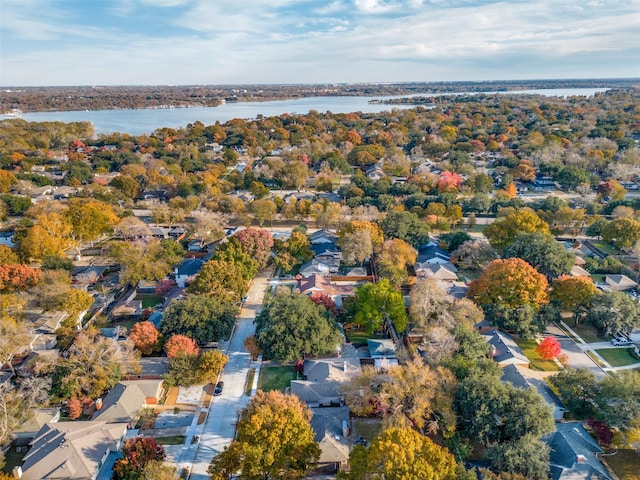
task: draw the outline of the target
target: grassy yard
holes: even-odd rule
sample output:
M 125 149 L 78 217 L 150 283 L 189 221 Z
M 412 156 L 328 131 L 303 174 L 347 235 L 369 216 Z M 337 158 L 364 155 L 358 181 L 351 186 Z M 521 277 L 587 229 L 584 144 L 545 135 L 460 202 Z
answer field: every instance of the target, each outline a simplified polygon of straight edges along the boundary
M 617 348 L 607 348 L 595 350 L 598 354 L 606 360 L 612 367 L 616 367 L 634 364 L 634 363 L 638 363 L 638 360 L 631 355 L 632 349 L 628 348 Z
M 134 300 L 138 300 L 142 301 L 142 308 L 154 307 L 159 304 L 163 303 L 163 297 L 154 295 L 137 295 Z
M 593 243 L 593 245 L 600 249 L 600 250 L 606 254 L 611 255 L 618 255 L 620 254 L 620 250 L 608 243 L 600 242 L 596 243 Z
M 361 436 L 362 437 L 369 442 L 373 441 L 379 434 L 382 429 L 382 424 L 380 420 L 371 419 L 355 418 L 353 422 L 356 438 Z
M 530 368 L 534 370 L 545 371 L 559 371 L 558 365 L 552 360 L 543 360 L 536 351 L 537 344 L 535 340 L 530 340 L 520 339 L 515 341 L 530 361 Z
M 156 442 L 161 445 L 183 445 L 186 439 L 186 436 L 182 435 L 175 435 L 173 436 L 159 437 L 155 438 Z
M 618 450 L 616 454 L 614 455 L 604 457 L 607 463 L 616 474 L 620 480 L 640 480 L 640 455 L 634 451 L 629 449 L 630 450 Z
M 585 342 L 590 343 L 605 341 L 608 339 L 600 336 L 599 330 L 595 327 L 591 325 L 585 324 L 579 324 L 576 326 L 574 328 L 570 322 L 566 324 L 568 324 Z
M 265 391 L 278 390 L 282 391 L 290 385 L 290 381 L 297 378 L 297 373 L 294 367 L 283 366 L 281 367 L 271 367 L 261 368 L 258 381 L 258 389 Z
M 367 340 L 376 338 L 377 339 L 383 338 L 383 336 L 376 334 L 369 334 L 363 330 L 346 330 L 345 333 L 347 341 L 353 344 L 357 348 L 367 345 Z

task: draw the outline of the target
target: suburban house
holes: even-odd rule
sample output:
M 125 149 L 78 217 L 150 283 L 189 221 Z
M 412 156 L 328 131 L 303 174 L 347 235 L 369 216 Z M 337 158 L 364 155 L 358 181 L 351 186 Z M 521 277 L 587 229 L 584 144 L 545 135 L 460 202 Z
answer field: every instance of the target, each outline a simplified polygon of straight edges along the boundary
M 324 243 L 328 243 L 337 244 L 339 238 L 335 234 L 326 229 L 316 231 L 308 236 L 310 243 L 313 245 Z
M 538 191 L 552 191 L 557 189 L 557 185 L 555 181 L 550 177 L 539 177 L 534 180 L 530 182 L 528 186 L 529 190 Z
M 489 358 L 493 359 L 497 364 L 501 367 L 511 364 L 528 368 L 529 366 L 529 360 L 510 336 L 494 329 L 490 334 L 484 336 L 489 346 Z
M 369 356 L 373 361 L 374 368 L 378 371 L 387 369 L 398 364 L 397 353 L 397 349 L 395 343 L 390 339 L 368 339 L 367 342 L 369 352 Z
M 41 310 L 30 310 L 25 312 L 28 321 L 31 325 L 30 332 L 31 337 L 28 345 L 26 346 L 28 351 L 40 351 L 54 349 L 57 343 L 57 337 L 55 332 L 61 325 L 64 320 L 68 317 L 68 313 L 58 311 L 44 312 Z
M 11 248 L 15 248 L 15 244 L 13 242 L 14 232 L 12 231 L 2 231 L 4 232 L 0 232 L 0 243 L 1 245 L 5 245 Z
M 449 253 L 445 250 L 441 248 L 431 242 L 418 248 L 418 256 L 415 264 L 425 264 L 446 263 L 450 263 L 450 257 Z
M 338 308 L 341 308 L 343 297 L 354 296 L 355 292 L 355 285 L 337 285 L 331 282 L 331 277 L 314 274 L 307 277 L 301 278 L 298 283 L 298 291 L 303 294 L 308 295 L 318 292 L 324 293 L 330 296 Z
M 290 384 L 290 393 L 297 396 L 311 407 L 332 406 L 341 406 L 344 398 L 340 392 L 342 385 L 358 377 L 362 373 L 359 359 L 343 358 L 330 359 L 308 359 L 304 361 L 303 380 L 292 380 Z
M 32 441 L 44 425 L 48 423 L 54 423 L 58 421 L 60 417 L 60 408 L 39 408 L 34 410 L 33 416 L 17 428 L 14 432 L 15 437 L 14 444 L 19 445 L 26 445 Z
M 301 266 L 299 270 L 299 275 L 302 277 L 307 277 L 318 274 L 319 275 L 326 275 L 330 274 L 330 265 L 319 261 L 315 259 L 312 259 Z M 334 268 L 334 273 L 338 271 Z
M 350 416 L 348 407 L 342 406 L 343 407 L 323 408 L 313 408 L 312 411 L 311 425 L 315 434 L 314 441 L 318 443 L 321 451 L 315 471 L 318 473 L 332 474 L 345 469 L 348 464 L 350 448 L 351 444 L 349 432 L 349 428 Z
M 611 476 L 597 456 L 604 452 L 580 422 L 556 423 L 556 431 L 545 438 L 545 442 L 551 447 L 550 458 L 550 477 L 554 480 L 612 480 Z
M 123 438 L 127 430 L 127 425 L 123 423 L 116 423 L 108 424 L 102 421 L 77 421 L 73 422 L 63 422 L 47 423 L 40 429 L 31 443 L 32 447 L 22 461 L 24 465 L 14 468 L 14 477 L 26 480 L 47 480 L 51 479 L 88 480 L 96 479 L 109 453 L 119 450 Z
M 201 259 L 195 258 L 187 258 L 180 263 L 174 270 L 174 278 L 178 287 L 182 288 L 186 287 L 187 282 L 188 282 L 194 278 L 196 274 L 200 271 L 205 262 Z
M 416 275 L 420 278 L 429 276 L 442 281 L 458 281 L 457 268 L 450 262 L 445 262 L 441 263 L 437 263 L 416 263 L 415 270 Z
M 619 274 L 609 274 L 605 276 L 603 284 L 599 285 L 603 290 L 624 291 L 632 290 L 638 287 L 638 284 L 633 280 L 625 275 Z
M 128 381 L 120 382 L 114 386 L 104 398 L 99 409 L 92 415 L 92 420 L 103 421 L 107 423 L 126 423 L 131 429 L 134 426 L 140 409 L 149 404 L 158 404 L 157 399 L 160 395 L 160 391 L 162 383 L 162 380 L 142 380 L 140 381 Z

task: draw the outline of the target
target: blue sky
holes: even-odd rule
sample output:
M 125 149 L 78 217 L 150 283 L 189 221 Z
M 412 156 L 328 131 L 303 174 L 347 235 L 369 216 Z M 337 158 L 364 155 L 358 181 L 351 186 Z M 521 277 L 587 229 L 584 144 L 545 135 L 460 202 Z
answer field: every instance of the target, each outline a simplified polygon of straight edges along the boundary
M 0 86 L 57 85 L 314 83 L 486 80 L 508 79 L 640 77 L 640 0 L 232 0 L 0 0 Z

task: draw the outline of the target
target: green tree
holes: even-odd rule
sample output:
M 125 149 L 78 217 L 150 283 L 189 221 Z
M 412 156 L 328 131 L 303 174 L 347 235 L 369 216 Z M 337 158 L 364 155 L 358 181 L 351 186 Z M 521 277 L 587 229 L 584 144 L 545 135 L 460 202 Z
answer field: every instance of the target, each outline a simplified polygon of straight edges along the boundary
M 402 239 L 416 248 L 429 241 L 429 226 L 419 218 L 416 214 L 406 211 L 390 211 L 380 224 L 386 238 L 397 238 Z
M 152 241 L 145 245 L 116 241 L 109 243 L 109 255 L 117 261 L 121 266 L 120 283 L 136 285 L 141 280 L 160 280 L 173 271 L 173 266 L 183 259 L 184 250 L 178 243 L 171 240 L 164 240 L 160 242 Z
M 611 242 L 619 248 L 632 247 L 640 238 L 640 222 L 631 218 L 619 218 L 609 222 L 609 223 L 602 228 L 602 237 L 604 241 Z
M 219 301 L 230 304 L 237 302 L 245 295 L 248 289 L 248 283 L 243 276 L 243 269 L 241 265 L 227 261 L 215 260 L 211 260 L 205 263 L 189 288 L 190 292 L 198 294 L 215 296 Z
M 211 480 L 227 480 L 230 475 L 240 471 L 239 478 L 243 480 L 267 480 L 272 478 L 293 479 L 303 478 L 316 463 L 320 456 L 320 450 L 318 444 L 314 442 L 314 432 L 310 425 L 311 411 L 295 396 L 282 394 L 278 391 L 265 392 L 259 391 L 251 399 L 246 409 L 242 411 L 237 427 L 236 436 L 231 445 L 213 458 L 208 470 Z
M 636 370 L 622 370 L 611 376 L 606 376 L 601 382 L 600 387 L 600 392 L 596 400 L 600 410 L 601 416 L 608 426 L 620 429 L 627 429 L 640 418 L 640 373 Z
M 277 212 L 277 207 L 275 203 L 271 200 L 267 199 L 259 199 L 253 201 L 249 206 L 250 211 L 254 216 L 260 226 L 263 226 L 265 222 L 272 221 L 274 220 Z
M 165 338 L 177 334 L 185 335 L 191 338 L 200 345 L 229 338 L 235 319 L 236 309 L 233 305 L 220 301 L 217 297 L 205 295 L 189 295 L 185 300 L 175 300 L 165 309 L 160 328 Z
M 575 262 L 575 255 L 567 250 L 560 242 L 556 241 L 553 236 L 537 232 L 519 234 L 511 245 L 504 250 L 504 258 L 520 258 L 524 260 L 548 278 L 568 274 Z
M 315 304 L 307 297 L 301 294 L 280 294 L 275 296 L 256 318 L 256 337 L 261 348 L 271 359 L 286 361 L 290 361 L 302 358 L 306 355 L 317 356 L 327 355 L 336 351 L 340 343 L 340 336 L 333 318 L 324 307 Z
M 494 222 L 484 228 L 483 233 L 493 247 L 501 251 L 513 243 L 518 235 L 522 233 L 533 233 L 537 232 L 545 234 L 550 234 L 549 227 L 539 216 L 529 209 L 520 209 L 504 217 L 499 218 Z
M 387 279 L 383 279 L 376 283 L 368 283 L 361 286 L 356 289 L 356 312 L 354 320 L 360 325 L 364 326 L 366 331 L 371 334 L 380 329 L 383 325 L 383 320 L 388 319 L 394 323 L 397 332 L 402 332 L 406 329 L 408 322 L 404 304 L 404 300 L 400 292 L 394 289 Z
M 213 259 L 236 264 L 238 266 L 242 269 L 242 277 L 247 281 L 253 278 L 257 274 L 259 267 L 258 261 L 253 258 L 250 254 L 244 251 L 240 242 L 237 238 L 231 237 L 226 241 L 219 244 L 216 249 L 214 254 Z
M 267 266 L 274 243 L 271 233 L 267 230 L 255 228 L 248 228 L 239 231 L 234 236 L 240 243 L 244 252 L 246 253 L 256 260 L 260 269 L 264 268 Z
M 429 438 L 412 429 L 406 428 L 392 428 L 384 431 L 367 447 L 356 445 L 350 455 L 351 471 L 347 473 L 340 473 L 339 478 L 347 480 L 372 480 L 376 479 L 403 480 L 457 480 L 457 466 L 454 457 L 447 449 L 436 444 Z
M 580 368 L 576 369 L 568 367 L 562 370 L 556 375 L 550 377 L 550 382 L 557 390 L 566 406 L 572 411 L 579 415 L 589 415 L 593 413 L 596 405 L 596 401 L 600 392 L 600 386 L 594 374 L 586 368 Z
M 501 443 L 495 445 L 490 448 L 487 455 L 491 460 L 495 468 L 501 471 L 522 475 L 528 480 L 547 480 L 549 477 L 549 463 L 550 447 L 534 435 L 530 434 L 509 442 Z
M 199 375 L 199 358 L 196 354 L 184 352 L 179 352 L 178 354 L 169 360 L 169 365 L 168 372 L 163 375 L 164 384 L 169 387 L 176 386 L 189 386 L 198 384 L 202 381 Z
M 590 308 L 586 319 L 595 326 L 609 335 L 617 333 L 618 331 L 632 329 L 640 326 L 640 304 L 631 296 L 623 292 L 613 291 L 608 291 L 592 298 Z

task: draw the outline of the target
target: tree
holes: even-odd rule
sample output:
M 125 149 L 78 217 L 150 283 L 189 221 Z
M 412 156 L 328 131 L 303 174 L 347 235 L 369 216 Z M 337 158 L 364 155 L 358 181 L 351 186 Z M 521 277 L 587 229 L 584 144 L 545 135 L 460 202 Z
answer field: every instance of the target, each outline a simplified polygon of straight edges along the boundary
M 585 368 L 580 368 L 576 369 L 568 367 L 563 369 L 556 375 L 550 377 L 550 382 L 557 390 L 566 406 L 572 411 L 579 415 L 589 415 L 593 413 L 600 390 L 600 386 L 594 374 L 589 370 Z
M 6 193 L 10 191 L 12 186 L 17 184 L 18 180 L 14 174 L 6 170 L 2 169 L 0 172 L 0 193 Z
M 188 227 L 190 238 L 199 241 L 202 248 L 209 243 L 212 243 L 225 237 L 225 228 L 229 219 L 228 215 L 219 212 L 197 211 L 192 213 L 193 220 Z
M 324 307 L 315 304 L 304 295 L 300 294 L 278 294 L 272 300 L 261 312 L 256 319 L 256 338 L 261 349 L 272 359 L 286 361 L 290 361 L 302 358 L 306 355 L 317 356 L 327 355 L 335 352 L 340 343 L 340 336 L 334 319 L 329 315 Z
M 197 294 L 214 296 L 220 301 L 225 303 L 232 304 L 239 301 L 246 293 L 248 289 L 248 283 L 243 276 L 243 269 L 241 265 L 227 261 L 211 260 L 204 264 L 192 283 L 189 287 L 190 292 Z
M 139 372 L 139 358 L 134 349 L 132 342 L 119 342 L 113 339 L 103 337 L 97 328 L 90 328 L 80 332 L 76 337 L 72 345 L 56 365 L 53 377 L 53 386 L 54 392 L 63 398 L 76 397 L 81 398 L 86 396 L 95 399 L 115 385 L 120 379 L 123 374 Z
M 450 311 L 450 307 L 453 299 L 447 294 L 436 279 L 432 277 L 425 277 L 413 286 L 410 293 L 410 297 L 411 301 L 409 310 L 410 318 L 413 324 L 413 331 L 418 332 L 426 332 L 431 328 L 438 327 L 453 328 L 456 320 Z
M 313 441 L 314 433 L 310 424 L 311 412 L 296 396 L 284 394 L 278 391 L 265 392 L 259 391 L 250 400 L 246 409 L 242 411 L 237 426 L 236 437 L 228 448 L 214 457 L 208 470 L 211 480 L 227 480 L 230 475 L 240 471 L 239 478 L 245 480 L 266 480 L 271 478 L 302 479 L 316 463 L 320 455 L 319 446 Z
M 173 265 L 182 260 L 184 251 L 180 245 L 172 240 L 163 240 L 159 242 L 152 239 L 149 243 L 135 244 L 128 242 L 111 242 L 109 246 L 109 255 L 121 265 L 120 282 L 124 284 L 130 284 L 135 285 L 141 280 L 155 281 L 160 280 L 173 271 Z
M 518 258 L 494 260 L 486 267 L 480 278 L 471 282 L 467 296 L 481 305 L 498 305 L 513 309 L 528 305 L 537 308 L 548 301 L 547 289 L 548 285 L 546 278 L 525 261 Z
M 392 239 L 386 241 L 383 245 L 376 262 L 378 275 L 389 280 L 394 287 L 398 287 L 407 281 L 408 277 L 407 267 L 413 265 L 417 258 L 417 251 L 410 245 L 404 241 L 399 239 Z
M 337 307 L 335 301 L 327 293 L 318 291 L 312 293 L 309 298 L 312 302 L 323 307 L 334 316 L 337 314 Z
M 18 290 L 26 290 L 36 285 L 41 277 L 41 271 L 37 269 L 31 268 L 25 265 L 17 264 L 7 264 L 3 265 L 0 265 L 0 291 L 5 292 L 12 292 Z
M 254 201 L 249 205 L 249 209 L 253 214 L 259 225 L 263 226 L 266 221 L 272 221 L 275 217 L 277 212 L 277 208 L 276 203 L 269 199 L 259 199 Z
M 548 278 L 558 276 L 569 273 L 575 262 L 575 255 L 567 250 L 560 242 L 556 241 L 553 236 L 537 232 L 519 234 L 515 239 L 513 243 L 504 250 L 504 258 L 520 258 L 524 260 Z
M 351 232 L 340 233 L 339 242 L 338 242 L 343 255 L 344 264 L 351 265 L 357 263 L 361 264 L 372 255 L 374 249 L 373 246 L 370 231 L 362 229 Z
M 0 382 L 0 445 L 8 445 L 13 438 L 14 431 L 33 416 L 34 409 L 46 403 L 48 398 L 48 392 L 51 385 L 51 379 L 47 378 L 33 376 L 27 378 L 21 379 L 19 385 L 15 385 L 9 380 Z M 0 460 L 4 460 L 1 455 Z
M 602 237 L 604 241 L 612 243 L 619 248 L 624 248 L 633 246 L 640 238 L 640 222 L 631 218 L 619 218 L 611 221 L 602 228 Z
M 116 480 L 133 480 L 141 478 L 144 469 L 151 461 L 162 461 L 167 456 L 163 446 L 158 444 L 154 437 L 135 437 L 130 439 L 125 440 L 122 447 L 122 452 L 123 458 L 116 460 L 113 469 L 114 473 L 112 477 Z
M 465 242 L 451 254 L 451 260 L 461 269 L 476 271 L 483 270 L 490 262 L 500 257 L 497 252 L 488 242 L 479 240 L 479 241 L 472 240 Z
M 166 353 L 169 358 L 174 358 L 180 354 L 196 356 L 199 354 L 199 348 L 193 339 L 184 335 L 171 335 L 165 343 L 164 348 Z
M 461 231 L 454 231 L 456 232 L 444 233 L 440 238 L 442 243 L 444 243 L 448 252 L 453 252 L 456 250 L 466 242 L 467 242 L 473 239 L 467 232 Z
M 596 400 L 600 410 L 602 418 L 608 426 L 619 429 L 626 429 L 636 422 L 640 419 L 640 373 L 636 370 L 623 370 L 618 372 L 612 377 L 607 376 L 601 380 L 601 386 L 600 393 Z
M 158 345 L 159 337 L 159 332 L 153 323 L 146 321 L 138 322 L 132 326 L 129 334 L 129 338 L 134 344 L 137 349 L 144 355 L 150 355 L 155 350 Z
M 231 304 L 220 301 L 217 297 L 204 295 L 189 295 L 185 300 L 174 300 L 165 310 L 160 326 L 162 332 L 167 338 L 172 335 L 178 334 L 190 337 L 198 344 L 202 345 L 211 342 L 222 340 L 229 337 L 235 321 L 236 308 Z
M 274 244 L 272 235 L 267 230 L 254 228 L 247 228 L 238 232 L 234 236 L 240 243 L 244 252 L 249 255 L 257 261 L 260 269 L 264 268 L 268 263 L 272 248 Z
M 513 441 L 497 444 L 490 448 L 487 455 L 492 461 L 494 467 L 502 471 L 523 475 L 528 480 L 547 480 L 549 477 L 549 463 L 550 447 L 533 435 L 526 435 Z
M 29 228 L 26 232 L 25 236 L 20 244 L 20 249 L 24 256 L 29 259 L 40 260 L 50 255 L 65 257 L 67 251 L 77 246 L 77 242 L 73 237 L 73 227 L 66 217 L 57 212 L 50 212 L 46 214 L 41 214 L 36 216 L 36 224 Z
M 18 256 L 11 248 L 6 245 L 0 245 L 0 265 L 19 264 L 20 262 Z
M 223 353 L 219 350 L 214 350 L 212 351 L 207 351 L 203 352 L 199 359 L 198 370 L 198 377 L 201 383 L 210 383 L 212 384 L 216 382 L 219 375 L 228 361 L 228 356 Z
M 583 276 L 573 276 L 563 275 L 553 281 L 552 288 L 550 294 L 552 300 L 559 303 L 561 307 L 574 313 L 574 324 L 576 324 L 580 310 L 588 308 L 592 299 L 598 291 L 591 277 Z
M 141 238 L 150 237 L 152 234 L 150 227 L 140 219 L 138 217 L 130 216 L 120 220 L 114 228 L 114 233 L 122 237 L 126 240 L 133 240 L 137 238 Z
M 110 205 L 100 201 L 83 199 L 72 199 L 69 203 L 69 207 L 65 214 L 65 216 L 71 224 L 74 238 L 80 242 L 86 242 L 95 240 L 112 229 L 120 220 L 113 211 Z
M 253 258 L 250 254 L 244 251 L 240 242 L 237 238 L 233 237 L 223 242 L 216 247 L 213 259 L 233 263 L 240 267 L 242 270 L 242 277 L 248 281 L 256 275 L 259 269 L 258 261 Z
M 602 294 L 594 296 L 591 301 L 591 305 L 587 315 L 587 320 L 595 326 L 609 335 L 617 333 L 619 331 L 626 331 L 640 326 L 640 304 L 632 297 L 624 292 L 614 291 L 607 291 Z
M 384 431 L 367 447 L 356 445 L 350 455 L 351 472 L 341 473 L 339 477 L 348 480 L 401 479 L 414 480 L 457 480 L 457 466 L 454 457 L 447 449 L 436 444 L 429 438 L 412 429 L 406 428 L 392 428 Z
M 554 337 L 547 337 L 536 347 L 536 351 L 542 359 L 549 360 L 556 358 L 560 355 L 562 349 L 560 344 L 558 340 Z
M 501 251 L 513 243 L 518 235 L 522 233 L 532 233 L 539 232 L 545 234 L 550 234 L 549 227 L 539 216 L 529 209 L 520 209 L 504 217 L 499 218 L 494 222 L 484 228 L 483 233 L 493 247 Z
M 199 357 L 193 353 L 183 352 L 178 352 L 175 357 L 170 358 L 168 372 L 162 376 L 163 382 L 167 387 L 178 386 L 189 386 L 197 384 L 201 382 L 199 371 Z
M 415 247 L 417 247 L 429 241 L 429 226 L 419 218 L 416 214 L 406 211 L 390 211 L 380 224 L 386 238 L 398 238 L 403 240 Z
M 408 322 L 404 304 L 404 300 L 400 292 L 396 291 L 391 285 L 387 279 L 383 279 L 376 283 L 368 283 L 356 288 L 356 313 L 354 319 L 356 323 L 364 327 L 367 332 L 371 334 L 380 329 L 386 319 L 391 320 L 394 324 L 397 332 L 402 332 L 406 329 Z

